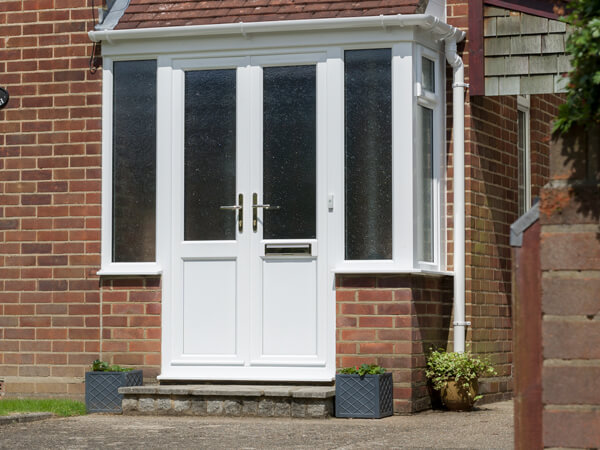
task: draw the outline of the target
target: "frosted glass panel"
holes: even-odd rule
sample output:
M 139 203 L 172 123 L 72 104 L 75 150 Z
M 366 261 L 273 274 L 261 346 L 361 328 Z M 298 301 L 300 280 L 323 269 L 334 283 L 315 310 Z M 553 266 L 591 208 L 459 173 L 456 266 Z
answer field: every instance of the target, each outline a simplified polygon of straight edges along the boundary
M 112 262 L 155 262 L 156 217 L 156 60 L 126 61 L 115 62 L 113 66 L 114 86 L 113 97 L 113 197 L 112 220 L 113 229 L 112 248 Z
M 418 221 L 418 226 L 417 233 L 419 237 L 420 248 L 418 257 L 420 261 L 433 262 L 434 257 L 433 253 L 433 145 L 433 110 L 420 106 L 418 108 L 418 123 L 420 128 L 421 140 L 421 145 L 419 159 L 420 172 L 417 183 L 419 183 L 417 191 L 419 193 L 417 201 Z
M 345 256 L 347 260 L 392 259 L 392 173 L 391 90 L 391 49 L 370 49 L 345 51 Z
M 189 71 L 185 73 L 185 177 L 184 234 L 185 240 L 234 240 L 235 236 L 237 211 L 221 210 L 220 206 L 233 205 L 237 204 L 236 193 L 236 71 L 232 69 L 219 70 Z
M 266 67 L 263 71 L 263 172 L 264 180 L 263 203 L 279 206 L 279 210 L 264 210 L 264 238 L 273 239 L 316 238 L 316 66 Z

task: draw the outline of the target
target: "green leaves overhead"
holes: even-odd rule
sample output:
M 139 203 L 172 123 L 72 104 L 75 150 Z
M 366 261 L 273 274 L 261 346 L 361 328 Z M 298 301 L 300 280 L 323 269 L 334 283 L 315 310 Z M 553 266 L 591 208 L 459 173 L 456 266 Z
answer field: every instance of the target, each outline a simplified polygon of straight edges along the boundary
M 572 0 L 568 6 L 570 14 L 561 19 L 575 27 L 567 42 L 566 50 L 572 57 L 573 70 L 569 74 L 570 81 L 567 90 L 566 103 L 560 106 L 558 117 L 555 122 L 553 131 L 561 134 L 565 133 L 575 124 L 586 128 L 600 124 L 600 0 Z

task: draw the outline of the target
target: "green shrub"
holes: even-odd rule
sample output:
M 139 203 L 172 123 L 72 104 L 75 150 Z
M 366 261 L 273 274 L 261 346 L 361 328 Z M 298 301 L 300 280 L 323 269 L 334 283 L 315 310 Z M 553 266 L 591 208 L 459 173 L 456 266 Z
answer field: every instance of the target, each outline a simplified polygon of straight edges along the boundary
M 567 90 L 566 102 L 559 107 L 558 117 L 554 125 L 553 132 L 566 133 L 574 125 L 589 127 L 597 126 L 600 122 L 600 0 L 571 0 L 567 6 L 569 14 L 561 20 L 575 27 L 566 44 L 566 52 L 571 55 L 573 69 L 569 74 L 569 83 Z
M 448 381 L 452 380 L 462 385 L 467 390 L 471 382 L 484 375 L 492 376 L 497 374 L 487 358 L 481 358 L 475 357 L 469 352 L 460 353 L 454 352 L 446 352 L 444 349 L 436 350 L 431 349 L 427 359 L 426 376 L 432 383 L 434 389 L 440 390 L 445 386 Z

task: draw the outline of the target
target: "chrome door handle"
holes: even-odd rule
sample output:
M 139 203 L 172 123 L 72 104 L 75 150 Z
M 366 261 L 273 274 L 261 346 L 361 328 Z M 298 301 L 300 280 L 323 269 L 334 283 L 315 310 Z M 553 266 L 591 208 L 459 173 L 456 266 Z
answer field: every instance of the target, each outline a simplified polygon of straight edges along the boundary
M 230 205 L 220 206 L 221 211 L 222 210 L 227 210 L 238 211 L 238 229 L 240 233 L 243 231 L 243 194 L 239 194 L 238 197 L 238 205 Z
M 280 209 L 280 206 L 278 206 L 267 204 L 258 204 L 258 197 L 257 193 L 253 193 L 252 207 L 253 209 L 253 231 L 255 232 L 257 231 L 258 215 L 258 208 L 263 208 L 266 210 L 275 210 Z

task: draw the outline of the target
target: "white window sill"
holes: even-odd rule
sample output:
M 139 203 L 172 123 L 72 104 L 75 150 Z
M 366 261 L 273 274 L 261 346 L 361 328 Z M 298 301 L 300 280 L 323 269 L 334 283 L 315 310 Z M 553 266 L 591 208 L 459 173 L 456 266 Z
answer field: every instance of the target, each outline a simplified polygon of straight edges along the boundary
M 156 263 L 113 263 L 107 265 L 97 272 L 97 275 L 102 276 L 154 276 L 162 274 L 162 267 Z
M 454 276 L 454 272 L 428 269 L 405 269 L 386 267 L 346 267 L 340 266 L 332 269 L 332 272 L 336 274 L 408 274 L 432 276 Z

